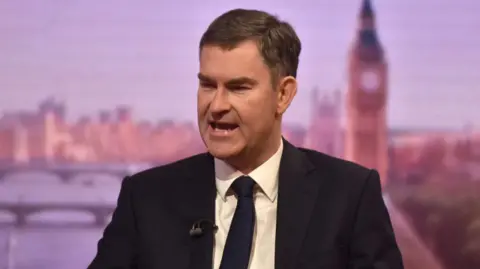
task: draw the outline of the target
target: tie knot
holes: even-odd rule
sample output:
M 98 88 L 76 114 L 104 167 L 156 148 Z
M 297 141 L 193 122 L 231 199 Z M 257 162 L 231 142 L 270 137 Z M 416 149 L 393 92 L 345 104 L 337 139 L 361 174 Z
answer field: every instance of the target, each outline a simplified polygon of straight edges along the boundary
M 251 177 L 247 176 L 242 176 L 238 178 L 233 182 L 232 187 L 233 191 L 240 197 L 253 197 L 253 190 L 255 183 L 255 182 Z

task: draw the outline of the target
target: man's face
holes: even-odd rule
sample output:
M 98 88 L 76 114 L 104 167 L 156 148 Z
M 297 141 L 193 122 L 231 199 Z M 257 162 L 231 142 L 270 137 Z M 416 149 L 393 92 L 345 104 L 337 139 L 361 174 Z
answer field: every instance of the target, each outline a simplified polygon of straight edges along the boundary
M 202 138 L 210 153 L 214 156 L 221 159 L 231 159 L 247 152 L 259 150 L 266 142 L 273 130 L 277 116 L 277 93 L 272 87 L 270 71 L 263 61 L 255 42 L 248 41 L 240 44 L 235 49 L 227 50 L 217 46 L 206 46 L 202 48 L 200 55 L 200 65 L 197 107 L 199 128 Z

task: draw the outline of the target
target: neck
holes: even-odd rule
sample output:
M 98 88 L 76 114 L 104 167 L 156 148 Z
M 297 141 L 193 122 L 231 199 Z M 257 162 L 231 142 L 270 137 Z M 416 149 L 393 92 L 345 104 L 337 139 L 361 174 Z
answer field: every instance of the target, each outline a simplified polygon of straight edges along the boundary
M 261 143 L 263 145 L 254 149 L 249 149 L 239 156 L 234 157 L 224 160 L 230 165 L 244 174 L 248 174 L 260 166 L 273 156 L 277 151 L 279 149 L 282 137 L 280 128 L 278 131 L 273 131 L 269 137 Z

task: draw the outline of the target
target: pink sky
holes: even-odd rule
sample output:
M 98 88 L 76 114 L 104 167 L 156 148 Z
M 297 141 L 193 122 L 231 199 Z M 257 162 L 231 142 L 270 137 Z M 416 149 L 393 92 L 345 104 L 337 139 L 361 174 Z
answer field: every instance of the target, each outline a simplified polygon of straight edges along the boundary
M 309 114 L 309 90 L 316 86 L 328 91 L 336 88 L 345 89 L 347 51 L 354 36 L 360 0 L 315 1 L 299 0 L 294 2 L 277 0 L 232 2 L 216 0 L 198 1 L 189 0 L 165 1 L 126 1 L 102 0 L 65 1 L 5 0 L 0 3 L 0 111 L 34 108 L 39 101 L 50 95 L 55 95 L 67 102 L 70 117 L 74 119 L 83 114 L 95 114 L 98 110 L 125 103 L 134 106 L 136 117 L 154 120 L 169 118 L 195 121 L 196 75 L 198 66 L 197 57 L 197 42 L 204 29 L 213 18 L 228 9 L 238 7 L 266 9 L 291 22 L 297 30 L 304 44 L 299 71 L 300 90 L 287 116 L 287 121 L 306 124 Z M 378 17 L 379 36 L 386 50 L 390 68 L 389 121 L 392 126 L 427 127 L 458 127 L 470 122 L 480 126 L 480 85 L 480 15 L 480 2 L 475 0 L 401 0 L 373 1 Z

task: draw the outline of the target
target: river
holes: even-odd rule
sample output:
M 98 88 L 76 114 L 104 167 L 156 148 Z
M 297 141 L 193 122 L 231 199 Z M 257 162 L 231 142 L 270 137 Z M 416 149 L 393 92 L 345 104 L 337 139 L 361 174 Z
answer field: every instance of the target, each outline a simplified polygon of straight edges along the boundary
M 58 227 L 59 224 L 93 224 L 96 218 L 89 212 L 47 211 L 31 214 L 27 218 L 27 223 L 41 223 L 41 227 L 37 225 L 28 225 L 22 228 L 13 226 L 16 217 L 9 212 L 3 212 L 0 208 L 0 269 L 85 269 L 96 253 L 96 245 L 104 228 L 99 226 L 94 228 L 86 226 L 81 228 L 69 226 Z M 22 203 L 82 203 L 107 204 L 114 205 L 120 188 L 120 180 L 113 178 L 108 178 L 95 177 L 95 186 L 82 184 L 81 178 L 69 184 L 59 182 L 58 179 L 49 177 L 41 179 L 42 176 L 36 175 L 34 180 L 25 180 L 24 176 L 4 182 L 0 182 L 0 205 L 13 202 Z M 431 251 L 425 246 L 401 212 L 386 198 L 386 202 L 390 212 L 400 246 L 404 253 L 404 258 L 412 264 L 406 263 L 406 269 L 412 269 L 428 268 L 433 269 L 442 269 L 441 265 Z M 92 176 L 85 177 L 91 181 Z
M 4 227 L 0 229 L 0 268 L 13 269 L 85 269 L 93 257 L 96 249 L 96 243 L 100 237 L 102 232 L 102 228 L 32 228 L 12 229 L 12 227 Z M 9 259 L 13 268 L 8 268 Z M 14 243 L 12 249 L 12 238 L 12 234 Z M 11 257 L 8 257 L 9 251 L 10 250 Z

